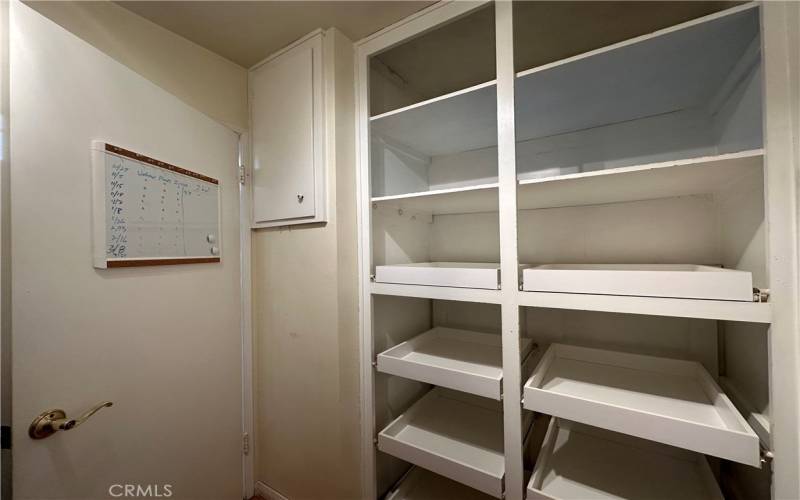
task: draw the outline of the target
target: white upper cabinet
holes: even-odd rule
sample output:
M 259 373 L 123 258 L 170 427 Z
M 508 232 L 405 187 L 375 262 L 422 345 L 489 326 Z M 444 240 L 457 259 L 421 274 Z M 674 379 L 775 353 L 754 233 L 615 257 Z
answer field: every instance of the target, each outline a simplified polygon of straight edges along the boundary
M 324 136 L 323 67 L 323 33 L 317 32 L 273 56 L 251 70 L 249 78 L 252 145 L 252 223 L 255 228 L 326 221 Z

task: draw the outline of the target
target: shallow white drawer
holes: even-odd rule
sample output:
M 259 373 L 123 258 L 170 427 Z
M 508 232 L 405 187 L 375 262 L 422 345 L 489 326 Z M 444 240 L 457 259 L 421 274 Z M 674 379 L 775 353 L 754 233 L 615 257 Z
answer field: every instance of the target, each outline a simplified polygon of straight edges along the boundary
M 640 499 L 655 500 L 694 499 L 723 500 L 723 498 L 705 457 L 700 454 L 564 420 L 553 418 L 550 424 L 528 485 L 527 500 L 575 500 Z
M 523 291 L 642 296 L 743 301 L 753 302 L 752 275 L 748 272 L 710 266 L 673 264 L 554 264 L 524 268 L 523 273 Z
M 419 467 L 413 467 L 400 483 L 396 489 L 392 491 L 386 496 L 386 500 L 423 500 L 446 499 L 471 500 L 490 500 L 492 497 L 454 481 Z
M 394 347 L 378 355 L 377 360 L 378 371 L 424 382 L 498 400 L 501 398 L 503 377 L 501 336 L 497 334 L 489 334 L 450 328 L 436 327 Z M 523 338 L 521 342 L 521 351 L 524 358 L 532 345 L 531 339 Z
M 575 421 L 758 467 L 760 463 L 758 438 L 742 416 L 700 363 L 694 362 L 557 344 L 552 344 L 542 358 L 524 388 L 524 408 Z
M 378 434 L 378 447 L 381 451 L 449 478 L 498 498 L 502 498 L 505 467 L 503 447 L 503 414 L 500 402 L 466 394 L 452 392 L 438 387 L 433 389 Z
M 376 266 L 375 282 L 387 283 L 423 285 L 469 288 L 500 289 L 500 265 L 495 263 L 466 263 L 444 262 L 431 262 L 429 263 L 420 263 Z

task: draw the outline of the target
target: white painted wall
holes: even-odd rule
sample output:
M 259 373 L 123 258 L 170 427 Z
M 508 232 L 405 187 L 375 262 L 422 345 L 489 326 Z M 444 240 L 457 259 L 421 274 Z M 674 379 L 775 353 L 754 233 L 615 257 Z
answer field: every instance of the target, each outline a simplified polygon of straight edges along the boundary
M 83 1 L 37 1 L 28 3 L 31 7 L 113 58 L 200 111 L 238 131 L 248 130 L 247 96 L 247 73 L 246 69 L 200 46 L 153 23 L 110 1 L 87 2 Z
M 424 262 L 430 260 L 431 235 L 433 218 L 430 214 L 420 214 L 409 211 L 401 211 L 394 208 L 378 206 L 373 206 L 372 242 L 373 250 L 373 265 Z
M 391 110 L 397 109 L 426 99 L 422 94 L 416 91 L 403 80 L 403 78 L 382 62 L 379 58 L 375 58 L 371 63 L 369 71 L 370 85 L 370 104 L 372 108 L 372 116 Z
M 325 100 L 329 134 L 327 171 L 330 218 L 328 223 L 259 230 L 252 233 L 253 303 L 255 333 L 256 479 L 290 499 L 357 498 L 360 490 L 358 373 L 357 244 L 356 234 L 353 57 L 352 42 L 335 30 L 326 31 L 324 43 L 326 82 Z
M 237 135 L 23 4 L 12 1 L 11 154 L 13 392 L 14 486 L 16 499 L 106 499 L 113 483 L 170 484 L 177 499 L 231 499 L 241 497 L 241 358 L 237 171 Z M 99 138 L 219 178 L 221 187 L 223 260 L 221 264 L 98 270 L 91 265 L 90 140 Z M 79 428 L 36 443 L 27 437 L 27 428 L 34 416 L 48 408 L 62 407 L 72 416 L 106 398 L 116 403 Z

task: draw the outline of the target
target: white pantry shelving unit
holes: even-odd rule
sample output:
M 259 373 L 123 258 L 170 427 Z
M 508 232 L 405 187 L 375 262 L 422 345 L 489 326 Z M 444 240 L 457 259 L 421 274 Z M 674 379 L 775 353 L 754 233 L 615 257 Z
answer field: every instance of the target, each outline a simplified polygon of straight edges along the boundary
M 774 498 L 800 498 L 798 433 L 797 283 L 788 279 L 797 269 L 794 178 L 787 114 L 786 28 L 779 4 L 688 3 L 568 2 L 441 2 L 357 43 L 357 91 L 364 498 L 434 498 L 453 488 L 459 498 L 660 498 L 750 498 L 769 490 Z M 531 425 L 533 412 L 553 417 Z

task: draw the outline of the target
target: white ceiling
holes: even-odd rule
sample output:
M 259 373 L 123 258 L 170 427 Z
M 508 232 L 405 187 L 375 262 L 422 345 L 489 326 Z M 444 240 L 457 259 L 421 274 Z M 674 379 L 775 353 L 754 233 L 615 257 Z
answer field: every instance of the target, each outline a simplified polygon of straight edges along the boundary
M 356 41 L 389 25 L 433 3 L 429 1 L 372 1 L 116 1 L 119 5 L 244 67 L 250 67 L 277 50 L 317 28 L 336 27 L 352 40 Z

